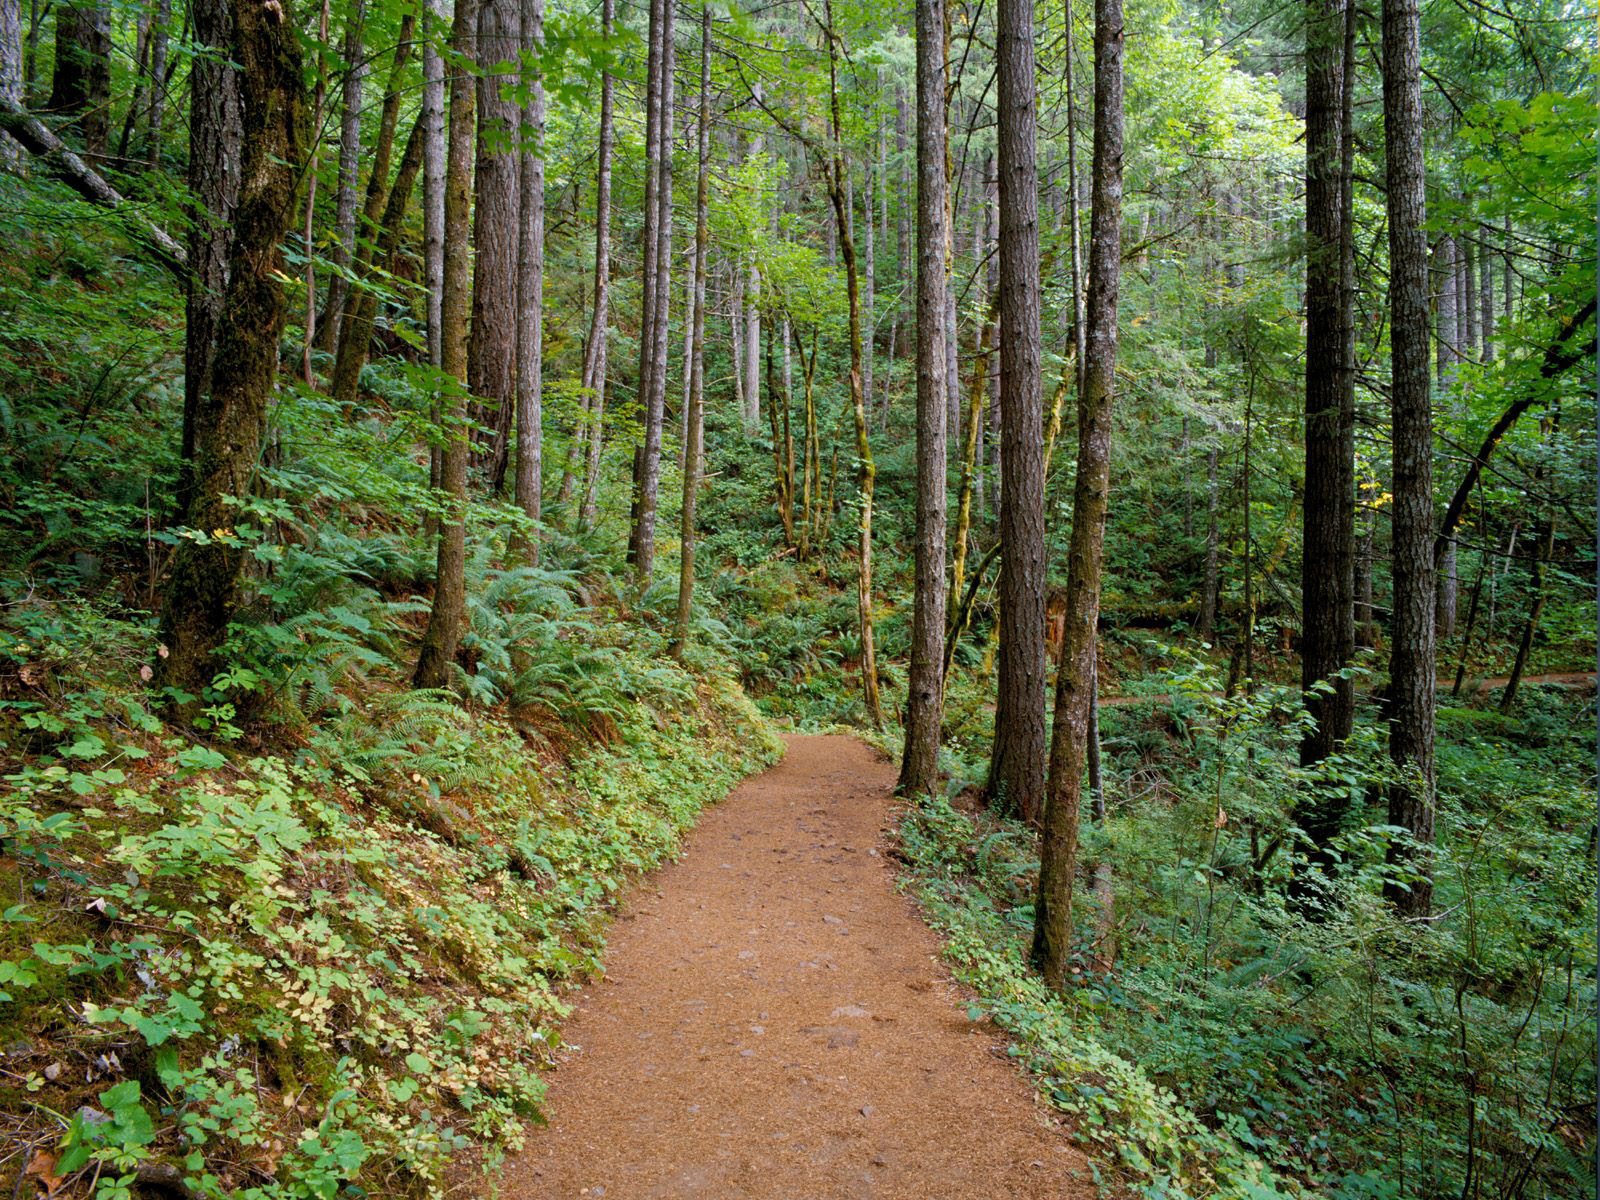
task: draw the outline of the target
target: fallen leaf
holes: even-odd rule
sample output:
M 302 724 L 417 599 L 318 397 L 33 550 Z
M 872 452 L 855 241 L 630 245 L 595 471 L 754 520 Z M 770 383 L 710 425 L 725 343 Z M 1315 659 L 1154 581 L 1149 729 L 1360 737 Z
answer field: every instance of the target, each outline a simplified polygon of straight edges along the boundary
M 56 1156 L 40 1148 L 36 1151 L 24 1171 L 24 1177 L 34 1177 L 40 1180 L 44 1187 L 46 1195 L 52 1195 L 62 1186 L 63 1178 L 54 1173 L 57 1163 Z

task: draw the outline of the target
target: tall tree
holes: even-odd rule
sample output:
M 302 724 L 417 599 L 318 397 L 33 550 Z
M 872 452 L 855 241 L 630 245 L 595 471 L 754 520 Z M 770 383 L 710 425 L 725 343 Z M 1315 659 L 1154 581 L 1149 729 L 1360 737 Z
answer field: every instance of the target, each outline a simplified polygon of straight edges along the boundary
M 1344 73 L 1354 65 L 1343 61 L 1348 0 L 1306 0 L 1306 247 L 1305 464 L 1302 585 L 1302 688 L 1313 723 L 1300 742 L 1299 757 L 1303 767 L 1323 762 L 1350 736 L 1354 714 L 1354 684 L 1343 672 L 1354 654 L 1353 580 L 1354 530 L 1353 520 L 1354 466 L 1345 424 L 1346 305 L 1351 302 L 1343 281 L 1343 117 Z M 1339 832 L 1348 804 L 1348 787 L 1317 788 L 1298 808 L 1297 820 L 1312 842 L 1315 861 L 1326 867 L 1331 839 Z
M 530 560 L 537 562 L 543 479 L 542 430 L 542 351 L 545 211 L 544 131 L 545 121 L 545 96 L 540 61 L 544 49 L 543 0 L 521 0 L 521 34 L 525 69 L 533 74 L 526 81 L 527 97 L 521 116 L 519 139 L 519 169 L 520 217 L 518 251 L 517 372 L 517 463 L 513 496 L 520 510 L 535 527 L 526 549 Z
M 1000 565 L 1000 639 L 998 697 L 988 787 L 991 800 L 1033 824 L 1040 818 L 1045 795 L 1045 590 L 1044 487 L 1035 68 L 1032 0 L 997 0 L 997 52 L 999 145 L 999 400 L 1001 420 Z
M 685 418 L 685 438 L 681 524 L 680 579 L 673 638 L 669 652 L 681 661 L 689 640 L 695 581 L 697 499 L 701 483 L 704 420 L 705 334 L 706 277 L 709 242 L 709 186 L 711 103 L 710 81 L 711 15 L 708 3 L 701 8 L 701 52 L 699 108 L 697 127 L 697 154 L 696 221 L 692 271 L 693 289 L 690 308 L 691 344 L 690 354 L 691 384 Z
M 1108 493 L 1120 282 L 1123 138 L 1123 14 L 1121 0 L 1095 0 L 1095 91 L 1086 370 L 1078 405 L 1079 452 L 1070 541 L 1063 645 L 1057 681 L 1031 959 L 1049 987 L 1065 987 L 1071 950 L 1073 889 L 1095 662 Z
M 48 106 L 53 113 L 71 118 L 83 139 L 85 150 L 91 160 L 106 154 L 109 131 L 112 38 L 109 5 L 103 0 L 78 0 L 60 5 L 56 14 L 55 66 Z
M 365 0 L 357 0 L 347 17 L 341 48 L 343 75 L 341 83 L 340 134 L 334 237 L 331 256 L 334 269 L 330 275 L 326 307 L 317 332 L 318 346 L 330 352 L 338 346 L 349 290 L 347 275 L 355 261 L 357 230 L 357 195 L 362 147 L 363 92 L 368 70 L 364 41 L 365 29 Z M 401 37 L 396 45 L 409 53 L 409 37 Z
M 591 528 L 596 518 L 608 365 L 610 266 L 611 168 L 614 140 L 613 122 L 614 80 L 609 70 L 602 73 L 596 181 L 594 304 L 581 379 L 585 391 L 587 451 L 579 522 L 580 528 Z M 609 49 L 614 18 L 614 0 L 602 0 L 602 33 Z
M 1426 915 L 1431 907 L 1431 847 L 1434 833 L 1435 650 L 1432 464 L 1432 433 L 1429 385 L 1428 246 L 1427 242 L 1420 53 L 1420 18 L 1417 0 L 1384 0 L 1382 7 L 1382 76 L 1390 275 L 1389 308 L 1391 354 L 1393 623 L 1389 686 L 1386 698 L 1390 756 L 1397 775 L 1388 788 L 1389 823 L 1409 831 L 1412 843 L 1393 846 L 1390 861 L 1410 869 L 1412 880 L 1387 884 L 1386 893 L 1399 911 L 1412 916 Z
M 23 108 L 23 42 L 20 0 L 0 0 L 0 106 L 8 110 Z M 0 133 L 0 169 L 18 171 L 23 162 L 22 148 L 7 134 Z
M 470 188 L 475 122 L 475 90 L 471 73 L 459 68 L 450 72 L 448 112 L 449 139 L 444 184 L 443 241 L 440 354 L 441 379 L 447 389 L 440 405 L 443 443 L 438 486 L 446 507 L 440 522 L 434 594 L 414 676 L 417 688 L 444 688 L 449 682 L 465 616 L 465 528 L 467 504 L 468 440 L 466 390 L 468 347 L 471 197 Z M 456 0 L 451 40 L 455 52 L 464 62 L 474 61 L 478 21 L 477 0 Z
M 413 13 L 403 15 L 381 110 L 377 137 L 372 151 L 369 177 L 361 214 L 362 234 L 371 241 L 398 240 L 398 226 L 408 203 L 416 169 L 412 169 L 409 180 L 395 182 L 401 193 L 398 206 L 390 206 L 391 186 L 389 174 L 415 20 Z M 335 399 L 346 405 L 355 402 L 361 370 L 366 362 L 377 306 L 377 295 L 359 283 L 338 296 L 334 285 L 345 283 L 338 275 L 330 286 L 329 314 L 342 310 L 331 389 Z M 428 133 L 428 114 L 425 107 L 412 131 L 420 164 Z M 372 273 L 375 259 L 363 253 L 348 265 L 360 282 Z
M 503 484 L 511 423 L 516 401 L 516 328 L 519 209 L 519 161 L 516 148 L 520 111 L 513 94 L 521 42 L 519 0 L 481 0 L 477 45 L 478 85 L 478 136 L 473 199 L 473 255 L 472 312 L 468 353 L 468 385 L 477 402 L 476 422 L 493 432 L 480 437 L 479 452 L 495 491 Z
M 439 367 L 441 362 L 441 306 L 444 287 L 445 109 L 445 64 L 438 41 L 443 35 L 443 0 L 426 0 L 424 35 L 422 43 L 424 84 L 420 119 L 424 129 L 423 165 L 424 185 L 424 275 L 428 356 L 431 366 Z M 436 475 L 430 482 L 437 484 Z
M 182 540 L 174 557 L 162 615 L 161 637 L 169 652 L 162 662 L 161 680 L 197 696 L 217 668 L 216 655 L 240 602 L 239 585 L 248 550 L 232 530 L 238 519 L 238 504 L 252 489 L 277 369 L 280 336 L 286 319 L 281 242 L 292 218 L 295 186 L 303 155 L 304 87 L 298 37 L 280 8 L 250 3 L 228 5 L 228 0 L 201 0 L 197 8 L 215 4 L 232 7 L 228 55 L 237 68 L 241 123 L 239 187 L 225 289 L 207 386 L 198 399 L 193 421 L 193 493 L 185 521 L 205 536 Z M 201 104 L 196 110 L 203 120 L 211 110 Z
M 210 391 L 212 365 L 229 270 L 240 181 L 242 106 L 238 73 L 230 55 L 234 32 L 233 4 L 228 0 L 202 0 L 191 5 L 191 20 L 198 49 L 190 72 L 190 124 L 188 186 L 192 200 L 188 246 L 189 271 L 185 295 L 185 390 L 177 497 L 177 513 L 185 514 L 193 494 L 196 423 L 203 397 Z
M 875 729 L 883 724 L 875 648 L 873 602 L 873 520 L 876 467 L 872 452 L 862 374 L 862 319 L 857 258 L 851 227 L 851 207 L 848 196 L 838 71 L 842 43 L 836 27 L 831 0 L 824 0 L 824 35 L 828 49 L 830 138 L 827 181 L 846 278 L 850 363 L 849 385 L 855 432 L 859 499 L 857 585 L 858 621 L 861 650 L 861 672 L 864 708 Z
M 944 26 L 944 0 L 926 0 L 916 6 L 916 141 L 917 185 L 916 280 L 917 341 L 916 345 L 917 473 L 914 601 L 904 748 L 898 787 L 910 795 L 930 793 L 937 787 L 944 693 L 943 645 L 945 620 L 944 563 L 946 546 L 947 460 L 944 323 L 946 304 L 946 160 Z
M 633 508 L 634 518 L 629 551 L 641 591 L 648 586 L 653 566 L 667 372 L 670 295 L 674 62 L 675 58 L 674 26 L 675 6 L 672 0 L 652 0 L 650 57 L 647 66 L 648 108 L 655 112 L 653 128 L 647 123 L 647 166 L 644 309 L 640 335 L 640 402 L 643 412 L 644 440 L 635 457 Z

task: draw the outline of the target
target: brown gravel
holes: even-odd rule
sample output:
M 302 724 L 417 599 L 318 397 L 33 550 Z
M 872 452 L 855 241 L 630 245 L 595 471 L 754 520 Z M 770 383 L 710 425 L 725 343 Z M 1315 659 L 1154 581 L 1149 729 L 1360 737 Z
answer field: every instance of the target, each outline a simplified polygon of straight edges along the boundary
M 1094 1194 L 1082 1158 L 1039 1105 L 990 1026 L 970 1022 L 938 957 L 937 941 L 906 898 L 894 891 L 883 832 L 890 819 L 894 768 L 854 738 L 791 737 L 785 762 L 742 785 L 700 821 L 684 858 L 646 881 L 618 921 L 607 953 L 607 976 L 589 989 L 563 1031 L 570 1046 L 550 1085 L 550 1128 L 530 1132 L 526 1149 L 504 1172 L 503 1195 L 516 1198 L 894 1198 L 1087 1197 Z

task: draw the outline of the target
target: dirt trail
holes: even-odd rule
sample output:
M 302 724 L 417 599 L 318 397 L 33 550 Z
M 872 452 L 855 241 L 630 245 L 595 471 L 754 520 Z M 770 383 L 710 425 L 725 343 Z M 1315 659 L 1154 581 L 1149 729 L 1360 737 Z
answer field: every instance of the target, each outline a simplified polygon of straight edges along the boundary
M 691 1196 L 727 1200 L 1074 1198 L 1092 1196 L 1083 1159 L 1039 1105 L 990 1026 L 970 1023 L 938 958 L 937 941 L 906 898 L 894 891 L 883 836 L 892 802 L 893 768 L 861 743 L 847 737 L 792 737 L 785 762 L 744 784 L 702 819 L 682 860 L 647 880 L 612 932 L 605 978 L 590 988 L 563 1030 L 571 1049 L 551 1080 L 549 1128 L 530 1133 L 526 1150 L 505 1171 L 503 1194 L 514 1199 L 604 1197 L 612 1200 Z

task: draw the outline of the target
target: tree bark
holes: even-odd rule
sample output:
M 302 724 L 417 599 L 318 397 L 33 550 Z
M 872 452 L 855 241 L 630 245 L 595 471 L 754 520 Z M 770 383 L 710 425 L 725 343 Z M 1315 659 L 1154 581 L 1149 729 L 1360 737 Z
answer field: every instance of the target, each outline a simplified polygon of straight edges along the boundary
M 1034 37 L 1032 0 L 997 0 L 999 277 L 999 400 L 1001 413 L 1000 566 L 1000 634 L 998 693 L 994 741 L 987 788 L 991 803 L 1036 824 L 1044 807 L 1046 742 L 1045 564 L 1039 241 L 1037 192 Z
M 365 0 L 356 0 L 347 21 L 340 51 L 344 73 L 341 89 L 340 142 L 334 237 L 331 258 L 334 270 L 330 272 L 327 301 L 318 333 L 317 345 L 329 353 L 339 346 L 341 329 L 351 288 L 344 274 L 352 269 L 355 259 L 357 228 L 357 190 L 361 156 L 361 129 L 364 85 L 368 70 L 364 44 Z M 402 36 L 397 42 L 397 52 L 409 53 L 409 37 Z
M 443 0 L 426 0 L 426 22 L 423 41 L 423 88 L 421 120 L 424 128 L 423 164 L 424 186 L 424 279 L 426 290 L 426 329 L 429 363 L 436 368 L 440 367 L 442 345 L 441 312 L 444 283 L 445 133 L 445 64 L 437 43 L 443 18 Z
M 1301 657 L 1303 698 L 1313 722 L 1298 746 L 1301 766 L 1312 767 L 1328 758 L 1350 736 L 1354 714 L 1354 682 L 1341 674 L 1354 654 L 1353 595 L 1353 445 L 1345 430 L 1346 325 L 1345 306 L 1350 300 L 1343 283 L 1342 145 L 1344 75 L 1354 65 L 1343 61 L 1348 0 L 1308 0 L 1306 7 L 1306 241 L 1305 474 L 1304 478 Z M 1340 832 L 1349 802 L 1348 787 L 1315 787 L 1297 806 L 1297 822 L 1311 841 L 1317 870 L 1332 866 L 1331 841 Z
M 1387 884 L 1386 895 L 1406 916 L 1425 916 L 1431 908 L 1431 847 L 1434 835 L 1435 646 L 1431 412 L 1428 369 L 1428 275 L 1420 63 L 1420 20 L 1417 0 L 1383 0 L 1382 45 L 1390 283 L 1392 461 L 1392 542 L 1393 610 L 1391 662 L 1386 715 L 1390 725 L 1389 751 L 1399 777 L 1388 788 L 1389 822 L 1410 831 L 1412 844 L 1391 847 L 1390 861 L 1415 873 L 1413 882 Z
M 857 479 L 861 507 L 858 529 L 857 601 L 861 649 L 861 672 L 864 707 L 874 729 L 883 726 L 874 637 L 872 565 L 872 525 L 876 469 L 870 444 L 862 371 L 862 320 L 857 261 L 846 191 L 841 105 L 838 84 L 839 36 L 836 31 L 831 0 L 824 0 L 825 35 L 828 45 L 831 129 L 830 164 L 828 181 L 841 253 L 846 271 L 850 353 L 850 389 L 858 460 Z
M 465 617 L 465 535 L 468 457 L 467 402 L 468 335 L 471 203 L 470 188 L 474 146 L 476 91 L 471 73 L 458 68 L 450 73 L 448 85 L 449 140 L 444 185 L 443 256 L 443 289 L 441 299 L 441 373 L 449 388 L 440 405 L 445 443 L 441 451 L 439 487 L 446 507 L 440 521 L 434 595 L 413 681 L 418 688 L 445 688 L 449 683 Z M 478 22 L 478 0 L 455 0 L 452 41 L 455 52 L 467 63 L 475 60 Z
M 57 11 L 54 76 L 48 107 L 53 114 L 69 117 L 83 140 L 86 156 L 91 162 L 105 156 L 108 144 L 111 72 L 110 8 L 101 0 L 63 4 Z
M 947 466 L 944 317 L 947 305 L 945 161 L 946 157 L 944 33 L 944 0 L 929 0 L 916 6 L 916 62 L 917 262 L 916 325 L 917 487 L 913 614 L 904 747 L 898 789 L 905 795 L 931 794 L 938 786 L 938 754 L 942 731 L 944 677 L 946 508 Z
M 241 601 L 239 583 L 248 551 L 234 532 L 238 501 L 249 494 L 257 468 L 269 400 L 274 389 L 281 336 L 286 319 L 281 242 L 293 217 L 295 184 L 303 157 L 304 88 L 298 38 L 279 8 L 247 3 L 234 6 L 228 57 L 238 66 L 241 130 L 240 190 L 232 221 L 234 236 L 211 373 L 194 415 L 194 493 L 185 522 L 201 536 L 183 539 L 175 555 L 162 615 L 161 638 L 169 653 L 161 662 L 160 681 L 198 696 L 220 665 L 215 657 Z
M 1530 574 L 1531 603 L 1521 633 L 1511 672 L 1504 690 L 1499 707 L 1502 713 L 1510 713 L 1514 708 L 1531 650 L 1532 642 L 1541 618 L 1546 599 L 1545 577 L 1547 566 L 1553 554 L 1555 524 L 1553 514 L 1547 512 L 1544 517 Z
M 159 0 L 152 22 L 150 61 L 150 92 L 147 107 L 147 138 L 146 155 L 149 165 L 153 167 L 160 165 L 166 103 L 166 92 L 168 81 L 169 24 L 171 20 L 171 0 Z
M 583 498 L 580 506 L 579 529 L 592 529 L 597 513 L 599 472 L 608 368 L 611 183 L 611 167 L 614 143 L 614 80 L 609 71 L 602 74 L 596 178 L 594 305 L 580 383 L 587 391 L 587 421 L 584 433 L 586 453 Z M 602 0 L 602 35 L 609 46 L 612 36 L 615 0 Z
M 543 79 L 536 69 L 531 79 L 523 81 L 529 92 L 521 116 L 519 136 L 519 191 L 520 199 L 516 331 L 517 388 L 516 392 L 517 460 L 514 485 L 514 501 L 533 527 L 523 548 L 530 563 L 538 562 L 543 482 L 542 429 L 542 354 L 545 200 L 544 135 L 546 107 Z M 521 48 L 531 63 L 538 64 L 543 51 L 544 0 L 521 0 Z
M 21 9 L 19 0 L 0 0 L 0 110 L 19 113 L 24 107 L 23 82 L 23 42 Z M 0 133 L 0 169 L 16 173 L 21 171 L 25 160 L 22 148 L 9 134 Z
M 630 551 L 640 592 L 648 588 L 653 570 L 668 357 L 670 299 L 675 6 L 668 0 L 655 0 L 651 13 L 653 47 L 659 46 L 652 75 L 659 96 L 656 140 L 650 165 L 655 178 L 654 190 L 646 196 L 647 220 L 655 225 L 653 247 L 647 232 L 646 257 L 653 261 L 653 282 L 647 277 L 647 319 L 641 326 L 641 403 L 644 421 L 644 442 L 636 459 L 634 498 L 635 517 Z
M 474 419 L 493 433 L 477 434 L 477 456 L 487 472 L 491 490 L 501 490 L 508 458 L 509 437 L 516 400 L 517 278 L 519 214 L 518 157 L 515 151 L 520 114 L 510 90 L 516 85 L 515 63 L 521 45 L 519 0 L 483 0 L 480 10 L 476 62 L 482 74 L 478 81 L 478 122 L 473 213 L 473 251 L 472 314 L 468 347 L 468 386 L 474 398 Z
M 67 146 L 41 121 L 10 101 L 0 98 L 0 136 L 8 136 L 23 149 L 38 157 L 42 166 L 88 202 L 113 210 L 120 210 L 134 228 L 129 231 L 156 262 L 170 271 L 180 283 L 187 284 L 190 277 L 190 256 L 183 246 L 162 228 L 138 212 L 116 189 Z
M 382 184 L 379 191 L 384 208 L 366 224 L 375 240 L 374 251 L 362 265 L 363 275 L 393 267 L 397 256 L 405 213 L 422 163 L 422 144 L 426 131 L 420 115 L 406 143 L 392 185 L 388 178 L 387 155 L 382 163 Z M 363 286 L 356 289 L 350 298 L 331 390 L 336 400 L 347 405 L 355 400 L 360 374 L 367 360 L 376 323 L 379 298 L 375 290 Z M 368 206 L 375 200 L 369 189 Z
M 211 372 L 224 297 L 228 284 L 241 175 L 242 103 L 238 72 L 230 56 L 234 35 L 234 7 L 231 0 L 198 0 L 190 6 L 194 38 L 202 52 L 195 55 L 190 74 L 191 93 L 188 186 L 193 199 L 188 244 L 189 275 L 185 303 L 185 396 L 176 512 L 186 515 L 193 495 L 196 420 L 203 399 L 211 390 Z
M 1454 381 L 1455 365 L 1460 359 L 1459 344 L 1456 251 L 1454 240 L 1447 234 L 1440 238 L 1435 248 L 1432 268 L 1438 281 L 1436 342 L 1435 347 L 1437 380 L 1441 389 L 1448 387 Z
M 1095 661 L 1104 529 L 1108 498 L 1112 404 L 1115 381 L 1118 291 L 1120 279 L 1123 124 L 1123 18 L 1121 0 L 1095 0 L 1095 127 L 1089 276 L 1087 369 L 1078 412 L 1079 456 L 1070 547 L 1062 659 L 1058 675 L 1031 959 L 1049 987 L 1065 988 L 1071 951 L 1073 888 Z
M 409 58 L 414 18 L 409 12 L 402 19 L 393 62 L 384 97 L 361 218 L 364 236 L 381 241 L 392 236 L 393 245 L 398 243 L 398 223 L 402 219 L 426 139 L 426 112 L 420 116 L 411 136 L 417 155 L 396 211 L 390 212 L 391 183 L 389 175 L 404 80 L 404 69 Z M 340 326 L 331 392 L 337 401 L 346 406 L 355 402 L 361 371 L 367 360 L 377 306 L 377 296 L 359 284 L 339 298 Z M 393 250 L 380 252 L 380 258 L 366 257 L 350 262 L 351 269 L 362 281 L 372 273 L 374 262 L 393 254 Z M 334 285 L 330 283 L 329 312 L 334 312 Z M 408 145 L 404 155 L 409 158 L 414 150 Z
M 680 535 L 681 543 L 679 588 L 673 638 L 668 651 L 680 663 L 689 642 L 695 580 L 697 498 L 701 482 L 703 423 L 706 278 L 709 240 L 709 178 L 711 110 L 710 87 L 711 11 L 708 3 L 701 8 L 701 51 L 697 151 L 696 223 L 692 274 L 693 286 L 690 320 L 692 330 L 690 395 L 687 406 Z

